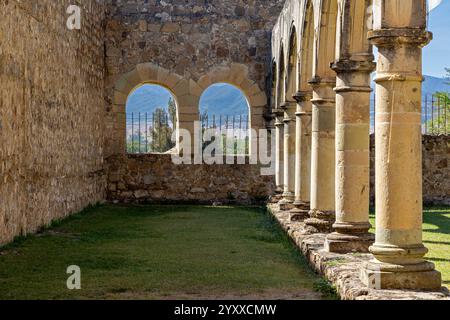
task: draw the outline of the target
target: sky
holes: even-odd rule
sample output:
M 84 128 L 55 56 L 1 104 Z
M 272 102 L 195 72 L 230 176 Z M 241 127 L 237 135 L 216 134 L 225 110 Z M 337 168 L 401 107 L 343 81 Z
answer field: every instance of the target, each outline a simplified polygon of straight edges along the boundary
M 430 13 L 429 22 L 429 31 L 433 32 L 434 40 L 424 49 L 423 66 L 423 74 L 438 77 L 446 77 L 445 68 L 450 68 L 450 0 L 443 0 L 441 5 L 439 6 Z

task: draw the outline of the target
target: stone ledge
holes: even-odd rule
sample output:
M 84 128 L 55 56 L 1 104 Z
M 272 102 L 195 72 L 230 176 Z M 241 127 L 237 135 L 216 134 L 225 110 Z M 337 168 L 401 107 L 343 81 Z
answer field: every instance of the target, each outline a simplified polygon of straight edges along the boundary
M 317 273 L 321 274 L 335 286 L 342 300 L 450 300 L 450 293 L 448 289 L 444 287 L 441 292 L 432 292 L 397 290 L 378 290 L 370 289 L 363 285 L 359 277 L 361 265 L 373 258 L 371 254 L 341 254 L 329 253 L 324 250 L 324 245 L 327 234 L 321 234 L 307 235 L 303 234 L 305 227 L 304 222 L 290 222 L 290 212 L 280 210 L 278 204 L 269 204 L 268 209 L 288 235 L 309 261 L 311 265 Z

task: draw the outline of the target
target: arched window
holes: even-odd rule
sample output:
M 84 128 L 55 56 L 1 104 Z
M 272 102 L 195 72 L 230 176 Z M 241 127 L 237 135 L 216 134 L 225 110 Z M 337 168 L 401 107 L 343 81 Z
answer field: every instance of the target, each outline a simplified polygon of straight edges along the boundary
M 177 122 L 177 107 L 175 99 L 171 92 L 162 86 L 154 84 L 144 84 L 135 89 L 128 97 L 126 107 L 126 148 L 128 153 L 133 154 L 160 153 L 166 153 L 174 149 L 176 145 L 172 138 Z
M 210 133 L 214 132 L 214 138 L 205 140 L 204 148 L 218 137 L 220 140 L 220 152 L 227 155 L 248 155 L 250 147 L 250 129 L 249 104 L 246 97 L 241 90 L 232 85 L 224 83 L 219 83 L 211 86 L 202 94 L 200 101 L 200 120 L 204 134 L 208 129 Z

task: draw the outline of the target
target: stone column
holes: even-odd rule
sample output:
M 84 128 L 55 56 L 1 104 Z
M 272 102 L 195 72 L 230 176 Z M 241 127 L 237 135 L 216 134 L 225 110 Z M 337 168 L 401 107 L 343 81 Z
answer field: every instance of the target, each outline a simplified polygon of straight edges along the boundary
M 284 115 L 283 111 L 279 109 L 274 109 L 275 119 L 275 131 L 276 139 L 275 152 L 276 152 L 275 156 L 276 184 L 277 189 L 276 192 L 281 195 L 284 191 L 284 122 L 283 124 Z
M 301 221 L 309 217 L 310 205 L 311 173 L 311 138 L 312 134 L 311 130 L 312 118 L 312 106 L 311 102 L 312 96 L 312 92 L 308 91 L 300 92 L 299 90 L 293 98 L 297 100 L 296 125 L 296 148 L 295 171 L 295 195 L 294 208 L 291 212 L 291 221 Z
M 325 247 L 327 251 L 337 253 L 360 252 L 367 252 L 374 241 L 374 236 L 368 232 L 371 227 L 369 220 L 370 190 L 370 114 L 371 72 L 375 69 L 374 56 L 368 54 L 360 57 L 366 59 L 365 61 L 341 60 L 334 63 L 332 67 L 337 72 L 336 103 L 336 222 L 332 227 L 336 232 L 328 235 Z
M 295 112 L 297 107 L 297 103 L 292 101 L 286 101 L 281 107 L 284 111 L 284 116 L 283 120 L 284 126 L 284 187 L 283 198 L 280 202 L 280 210 L 288 210 L 293 209 L 293 204 L 295 196 L 295 148 Z
M 311 171 L 311 203 L 310 218 L 305 221 L 308 232 L 313 233 L 317 232 L 330 233 L 335 219 L 335 114 L 335 94 L 334 89 L 336 82 L 329 80 L 324 80 L 317 77 L 310 81 L 310 83 L 313 89 L 312 110 L 312 124 Z
M 426 31 L 426 1 L 408 0 L 401 4 L 392 0 L 381 1 L 379 21 L 375 21 L 375 29 L 369 33 L 369 39 L 379 48 L 379 60 L 377 66 L 376 88 L 377 94 L 376 105 L 376 243 L 370 249 L 376 259 L 364 265 L 361 277 L 362 281 L 369 286 L 378 289 L 409 289 L 438 290 L 441 286 L 441 276 L 432 263 L 426 261 L 424 257 L 428 251 L 422 242 L 422 226 L 423 222 L 422 203 L 422 137 L 421 130 L 422 48 L 431 40 L 431 34 Z

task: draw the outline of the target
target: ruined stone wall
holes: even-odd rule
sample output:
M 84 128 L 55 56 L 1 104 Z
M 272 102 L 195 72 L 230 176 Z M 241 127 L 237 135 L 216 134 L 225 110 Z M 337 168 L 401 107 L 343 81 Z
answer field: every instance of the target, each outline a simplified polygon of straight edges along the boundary
M 450 136 L 431 136 L 427 135 L 423 137 L 423 191 L 424 203 L 427 205 L 450 205 Z M 374 205 L 375 193 L 375 168 L 375 140 L 373 134 L 371 137 L 371 201 Z
M 249 92 L 265 91 L 267 78 L 271 70 L 271 31 L 286 0 L 228 0 L 216 1 L 194 0 L 150 0 L 120 1 L 106 0 L 107 5 L 106 28 L 106 81 L 105 86 L 107 101 L 105 152 L 109 176 L 109 199 L 124 201 L 144 200 L 158 202 L 163 200 L 185 202 L 200 200 L 207 202 L 237 198 L 241 204 L 270 194 L 272 178 L 260 177 L 258 167 L 226 166 L 173 166 L 170 160 L 163 162 L 164 156 L 127 157 L 121 145 L 125 138 L 124 127 L 125 108 L 116 101 L 123 100 L 124 92 L 115 92 L 119 80 L 139 65 L 138 70 L 143 69 L 142 64 L 147 63 L 158 66 L 163 72 L 155 72 L 156 83 L 167 85 L 167 74 L 175 74 L 188 83 L 194 83 L 194 87 L 202 83 L 212 84 L 220 79 L 231 79 L 226 81 L 245 91 L 239 84 L 244 80 Z M 179 104 L 180 119 L 198 120 L 198 99 L 181 97 L 169 86 Z M 261 108 L 267 110 L 267 100 L 264 95 L 264 103 L 256 101 L 257 106 L 262 106 L 258 112 L 251 110 L 252 127 L 259 124 L 265 125 Z M 245 66 L 245 74 L 229 72 L 229 76 L 215 76 L 216 72 L 228 73 L 227 69 L 239 70 L 241 65 Z M 188 128 L 190 124 L 183 122 L 181 127 Z M 206 85 L 200 85 L 199 96 Z M 250 105 L 252 97 L 248 96 Z M 130 76 L 136 78 L 133 72 Z
M 220 67 L 232 67 L 232 63 L 245 65 L 248 69 L 248 78 L 256 84 L 260 90 L 265 91 L 266 79 L 270 73 L 271 47 L 271 32 L 285 0 L 226 0 L 216 1 L 194 0 L 172 0 L 168 1 L 152 0 L 118 1 L 106 0 L 107 5 L 106 38 L 106 94 L 109 104 L 107 108 L 107 127 L 113 133 L 108 135 L 105 146 L 107 155 L 117 154 L 117 144 L 113 136 L 118 122 L 117 112 L 125 113 L 124 107 L 115 104 L 114 88 L 119 79 L 142 63 L 151 63 L 179 76 L 197 82 L 204 76 Z M 198 103 L 192 103 L 196 105 L 188 105 L 192 116 L 198 111 Z M 258 114 L 262 120 L 262 114 Z
M 141 155 L 115 156 L 108 160 L 108 200 L 127 203 L 131 202 L 152 203 L 179 203 L 210 204 L 214 203 L 247 205 L 252 204 L 263 204 L 275 192 L 275 185 L 273 176 L 262 176 L 259 165 L 176 165 L 172 163 L 171 155 L 159 154 Z
M 103 86 L 104 70 L 103 29 L 102 25 L 104 6 L 94 0 L 54 0 L 24 1 L 0 1 L 0 244 L 10 241 L 16 236 L 32 232 L 56 218 L 64 217 L 104 198 L 105 183 L 102 160 L 103 152 L 103 124 L 104 107 Z M 82 9 L 82 27 L 80 31 L 71 31 L 66 28 L 66 9 L 71 4 L 78 4 Z

